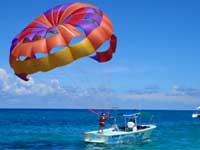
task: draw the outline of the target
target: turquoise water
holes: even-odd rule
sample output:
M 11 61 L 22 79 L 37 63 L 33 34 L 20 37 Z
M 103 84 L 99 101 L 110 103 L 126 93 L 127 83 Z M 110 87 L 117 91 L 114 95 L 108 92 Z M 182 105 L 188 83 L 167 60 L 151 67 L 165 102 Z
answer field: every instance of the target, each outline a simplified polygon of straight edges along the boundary
M 147 111 L 154 115 L 154 121 L 158 127 L 158 128 L 153 131 L 151 136 L 151 140 L 142 143 L 138 143 L 115 145 L 110 145 L 88 144 L 84 143 L 82 139 L 82 132 L 90 130 L 96 130 L 98 127 L 98 117 L 94 114 L 86 110 L 33 110 L 29 109 L 25 110 L 18 110 L 12 109 L 8 110 L 2 109 L 0 112 L 0 150 L 33 150 L 37 149 L 42 150 L 108 150 L 176 150 L 200 150 L 200 119 L 194 119 L 191 117 L 192 111 Z

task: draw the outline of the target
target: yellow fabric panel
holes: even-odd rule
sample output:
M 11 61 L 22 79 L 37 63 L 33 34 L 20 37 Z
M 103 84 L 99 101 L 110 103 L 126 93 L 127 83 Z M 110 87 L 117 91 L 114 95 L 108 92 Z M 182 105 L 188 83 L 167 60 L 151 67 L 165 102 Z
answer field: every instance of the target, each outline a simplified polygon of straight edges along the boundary
M 52 69 L 56 67 L 65 65 L 70 63 L 79 58 L 92 54 L 95 50 L 90 41 L 88 40 L 90 39 L 85 38 L 85 39 L 78 43 L 74 45 L 69 47 L 65 47 L 65 48 L 57 52 L 41 58 L 37 59 L 31 59 L 23 61 L 19 61 L 13 60 L 12 62 L 12 66 L 15 71 L 16 74 L 23 74 L 21 73 L 31 74 L 40 71 L 44 71 L 44 72 Z
M 85 39 L 78 43 L 72 46 L 69 46 L 72 56 L 73 54 L 74 59 L 77 59 L 81 57 L 87 56 L 93 53 L 94 51 L 95 53 L 95 50 L 92 44 L 91 43 L 87 37 L 86 39 Z

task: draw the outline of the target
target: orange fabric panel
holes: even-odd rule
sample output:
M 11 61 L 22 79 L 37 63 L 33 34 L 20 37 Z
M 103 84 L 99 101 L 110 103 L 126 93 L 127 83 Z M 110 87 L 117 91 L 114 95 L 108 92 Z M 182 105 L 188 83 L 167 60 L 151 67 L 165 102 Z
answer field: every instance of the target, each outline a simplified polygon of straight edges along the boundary
M 31 57 L 32 55 L 31 51 L 32 45 L 32 43 L 30 42 L 26 43 L 19 44 L 18 46 L 14 47 L 16 48 L 12 51 L 12 55 L 17 58 L 20 56 L 24 56 Z
M 96 49 L 98 49 L 100 45 L 104 43 L 105 41 L 109 39 L 112 34 L 112 25 L 109 25 L 109 22 L 108 24 L 106 20 L 104 23 L 104 19 L 107 20 L 107 18 L 103 16 L 102 22 L 101 22 L 100 26 L 93 30 L 88 36 L 88 37 L 95 48 Z
M 105 32 L 109 34 L 111 36 L 113 32 L 113 29 L 112 24 L 108 17 L 104 14 L 103 17 L 103 21 L 101 23 L 102 28 L 103 27 Z
M 34 53 L 49 53 L 50 50 L 56 46 L 65 46 L 67 45 L 61 34 L 57 34 L 52 36 L 47 38 L 48 39 L 43 39 L 32 42 L 22 43 L 15 48 L 12 53 L 12 55 L 14 55 L 17 59 L 17 57 L 22 56 L 32 57 Z
M 93 45 L 95 49 L 99 49 L 98 48 L 103 42 L 109 38 L 108 36 L 107 38 L 107 36 L 104 32 L 102 28 L 102 27 L 99 26 L 99 27 L 95 29 L 90 33 L 88 37 L 91 42 Z
M 35 21 L 39 23 L 43 23 L 45 25 L 49 27 L 52 27 L 52 25 L 48 20 L 44 14 L 35 19 Z
M 111 26 L 107 23 L 103 21 L 104 22 L 101 22 L 100 26 L 103 30 L 105 34 L 108 34 L 106 35 L 110 37 L 112 35 L 113 31 L 112 26 Z
M 103 22 L 106 22 L 108 26 L 112 29 L 112 23 L 106 14 L 103 14 Z
M 73 38 L 76 36 L 82 36 L 82 34 L 72 26 L 68 25 L 58 25 L 58 29 L 59 31 L 66 43 L 66 45 L 68 45 L 72 39 Z
M 36 41 L 35 41 L 32 46 L 32 52 L 35 53 L 47 53 L 47 47 L 46 40 L 44 39 Z
M 47 53 L 49 53 L 51 49 L 55 47 L 56 46 L 66 46 L 67 45 L 64 39 L 60 33 L 58 34 L 57 34 L 46 39 L 47 47 Z

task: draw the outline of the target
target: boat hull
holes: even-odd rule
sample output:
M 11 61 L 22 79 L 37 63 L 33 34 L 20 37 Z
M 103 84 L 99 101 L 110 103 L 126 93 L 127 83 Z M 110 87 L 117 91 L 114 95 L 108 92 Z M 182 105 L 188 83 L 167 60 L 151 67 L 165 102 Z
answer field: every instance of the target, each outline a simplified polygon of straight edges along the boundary
M 114 144 L 126 143 L 142 141 L 149 139 L 151 133 L 154 128 L 155 130 L 156 126 L 154 125 L 148 125 L 147 124 L 148 128 L 142 129 L 135 131 L 113 131 L 113 128 L 109 128 L 104 130 L 104 133 L 98 133 L 98 131 L 93 131 L 84 133 L 84 140 L 85 142 L 94 143 Z
M 196 118 L 200 118 L 200 114 L 195 113 L 191 115 L 193 116 L 191 117 Z

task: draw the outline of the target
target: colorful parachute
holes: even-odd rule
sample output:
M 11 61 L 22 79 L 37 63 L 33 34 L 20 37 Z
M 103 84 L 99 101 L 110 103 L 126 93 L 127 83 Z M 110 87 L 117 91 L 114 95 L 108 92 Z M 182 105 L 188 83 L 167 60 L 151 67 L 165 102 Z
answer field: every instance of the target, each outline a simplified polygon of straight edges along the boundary
M 108 61 L 112 58 L 112 54 L 115 52 L 117 40 L 115 35 L 113 33 L 112 23 L 109 19 L 103 12 L 93 5 L 84 3 L 71 3 L 57 6 L 47 11 L 37 18 L 32 22 L 20 33 L 13 39 L 12 44 L 10 50 L 10 64 L 14 71 L 17 76 L 26 81 L 28 80 L 27 75 L 41 71 L 48 71 L 56 67 L 65 65 L 70 63 L 82 57 L 90 55 L 94 53 L 96 54 L 90 57 L 100 62 L 104 62 Z M 97 52 L 97 50 L 106 40 L 110 40 L 110 47 L 105 51 L 101 52 Z M 83 40 L 78 43 L 71 46 L 69 44 L 71 40 L 76 37 L 83 37 Z M 51 52 L 52 49 L 59 46 L 65 46 L 64 48 L 54 53 Z M 36 58 L 36 54 L 40 53 L 45 53 L 48 55 L 41 58 Z M 20 60 L 23 56 L 24 60 Z M 80 29 L 83 31 L 82 33 Z

